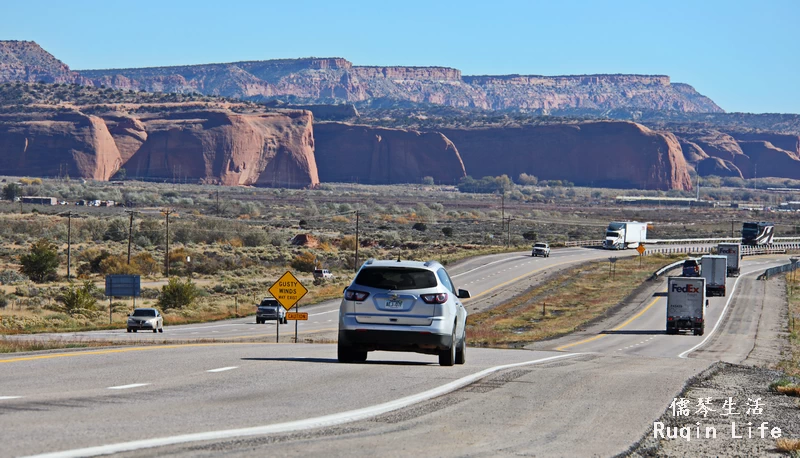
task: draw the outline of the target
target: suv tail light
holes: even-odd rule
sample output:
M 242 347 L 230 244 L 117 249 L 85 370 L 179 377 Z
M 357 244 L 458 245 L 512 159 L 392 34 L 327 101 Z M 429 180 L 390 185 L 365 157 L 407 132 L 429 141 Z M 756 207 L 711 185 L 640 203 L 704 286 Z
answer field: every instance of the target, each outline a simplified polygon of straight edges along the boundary
M 420 296 L 425 303 L 432 304 L 442 304 L 446 302 L 448 297 L 447 293 L 438 293 L 436 294 L 424 294 Z
M 357 302 L 363 301 L 369 296 L 368 292 L 357 291 L 349 289 L 345 291 L 345 299 L 351 301 L 359 301 Z

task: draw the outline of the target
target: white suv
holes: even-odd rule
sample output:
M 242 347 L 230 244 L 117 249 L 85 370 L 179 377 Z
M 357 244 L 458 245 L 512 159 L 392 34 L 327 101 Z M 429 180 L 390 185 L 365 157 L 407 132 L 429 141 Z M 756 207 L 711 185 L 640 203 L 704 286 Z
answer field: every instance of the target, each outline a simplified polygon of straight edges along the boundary
M 426 262 L 393 260 L 376 260 L 370 259 L 363 264 L 352 283 L 345 290 L 339 313 L 338 358 L 339 362 L 364 362 L 367 358 L 367 352 L 376 350 L 413 352 L 438 355 L 440 365 L 465 364 L 467 311 L 459 299 L 470 298 L 469 291 L 456 288 L 443 266 L 434 260 Z

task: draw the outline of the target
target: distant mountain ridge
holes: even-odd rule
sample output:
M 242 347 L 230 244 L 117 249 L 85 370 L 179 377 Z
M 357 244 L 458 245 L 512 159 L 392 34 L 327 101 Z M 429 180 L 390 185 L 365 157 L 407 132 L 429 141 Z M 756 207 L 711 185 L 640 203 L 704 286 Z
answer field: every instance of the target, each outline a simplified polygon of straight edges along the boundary
M 408 103 L 423 103 L 459 107 L 498 110 L 517 110 L 548 115 L 551 110 L 582 109 L 603 111 L 616 109 L 667 110 L 691 113 L 720 113 L 725 112 L 711 100 L 684 83 L 672 83 L 666 75 L 579 75 L 569 76 L 501 75 L 463 76 L 460 70 L 446 67 L 372 66 L 357 66 L 342 58 L 307 58 L 142 68 L 73 71 L 34 42 L 0 41 L 0 83 L 12 81 L 71 83 L 108 87 L 117 89 L 156 92 L 198 93 L 259 101 L 286 99 L 301 103 L 354 103 L 388 99 Z

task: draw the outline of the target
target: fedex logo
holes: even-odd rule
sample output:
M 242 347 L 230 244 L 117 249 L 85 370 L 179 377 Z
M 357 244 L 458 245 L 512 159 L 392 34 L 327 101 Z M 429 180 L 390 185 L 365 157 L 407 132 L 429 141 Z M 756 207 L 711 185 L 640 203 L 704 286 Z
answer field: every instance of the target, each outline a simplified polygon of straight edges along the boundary
M 685 286 L 681 286 L 677 283 L 673 283 L 672 286 L 672 292 L 693 293 L 699 293 L 701 289 L 690 284 L 686 284 Z

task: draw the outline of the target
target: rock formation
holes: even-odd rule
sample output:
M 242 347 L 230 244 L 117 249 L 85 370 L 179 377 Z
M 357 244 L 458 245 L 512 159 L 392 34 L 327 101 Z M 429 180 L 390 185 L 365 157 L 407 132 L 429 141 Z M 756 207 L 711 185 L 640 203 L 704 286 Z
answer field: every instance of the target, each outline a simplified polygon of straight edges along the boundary
M 62 176 L 81 177 L 99 180 L 106 180 L 117 171 L 121 163 L 120 153 L 103 119 L 77 112 L 49 112 L 0 115 L 0 175 Z
M 695 168 L 696 172 L 701 176 L 737 177 L 742 179 L 742 174 L 737 166 L 730 162 L 716 157 L 707 157 L 697 162 Z
M 506 174 L 515 180 L 522 173 L 536 176 L 542 180 L 566 180 L 582 185 L 666 190 L 671 189 L 690 190 L 692 186 L 680 145 L 674 135 L 655 132 L 641 125 L 629 122 L 587 122 L 567 125 L 531 126 L 515 128 L 463 129 L 443 129 L 442 133 L 458 147 L 467 173 L 476 178 Z
M 0 175 L 62 176 L 66 175 L 107 181 L 120 167 L 125 167 L 128 176 L 149 179 L 185 179 L 230 185 L 256 185 L 288 187 L 316 186 L 319 181 L 313 154 L 314 144 L 311 114 L 307 111 L 293 110 L 247 114 L 238 114 L 224 110 L 203 110 L 175 111 L 166 108 L 156 113 L 130 114 L 113 111 L 99 117 L 76 112 L 49 112 L 0 115 Z
M 776 147 L 769 142 L 761 141 L 742 141 L 740 144 L 743 151 L 749 159 L 749 163 L 746 171 L 741 165 L 739 168 L 750 177 L 781 177 L 795 179 L 800 179 L 800 162 L 794 153 Z
M 406 183 L 419 183 L 422 177 L 430 176 L 438 183 L 454 184 L 466 175 L 460 155 L 454 144 L 439 132 L 422 132 L 337 123 L 317 123 L 314 128 L 316 144 L 316 159 L 320 175 L 320 180 L 324 182 L 353 182 L 377 184 Z

